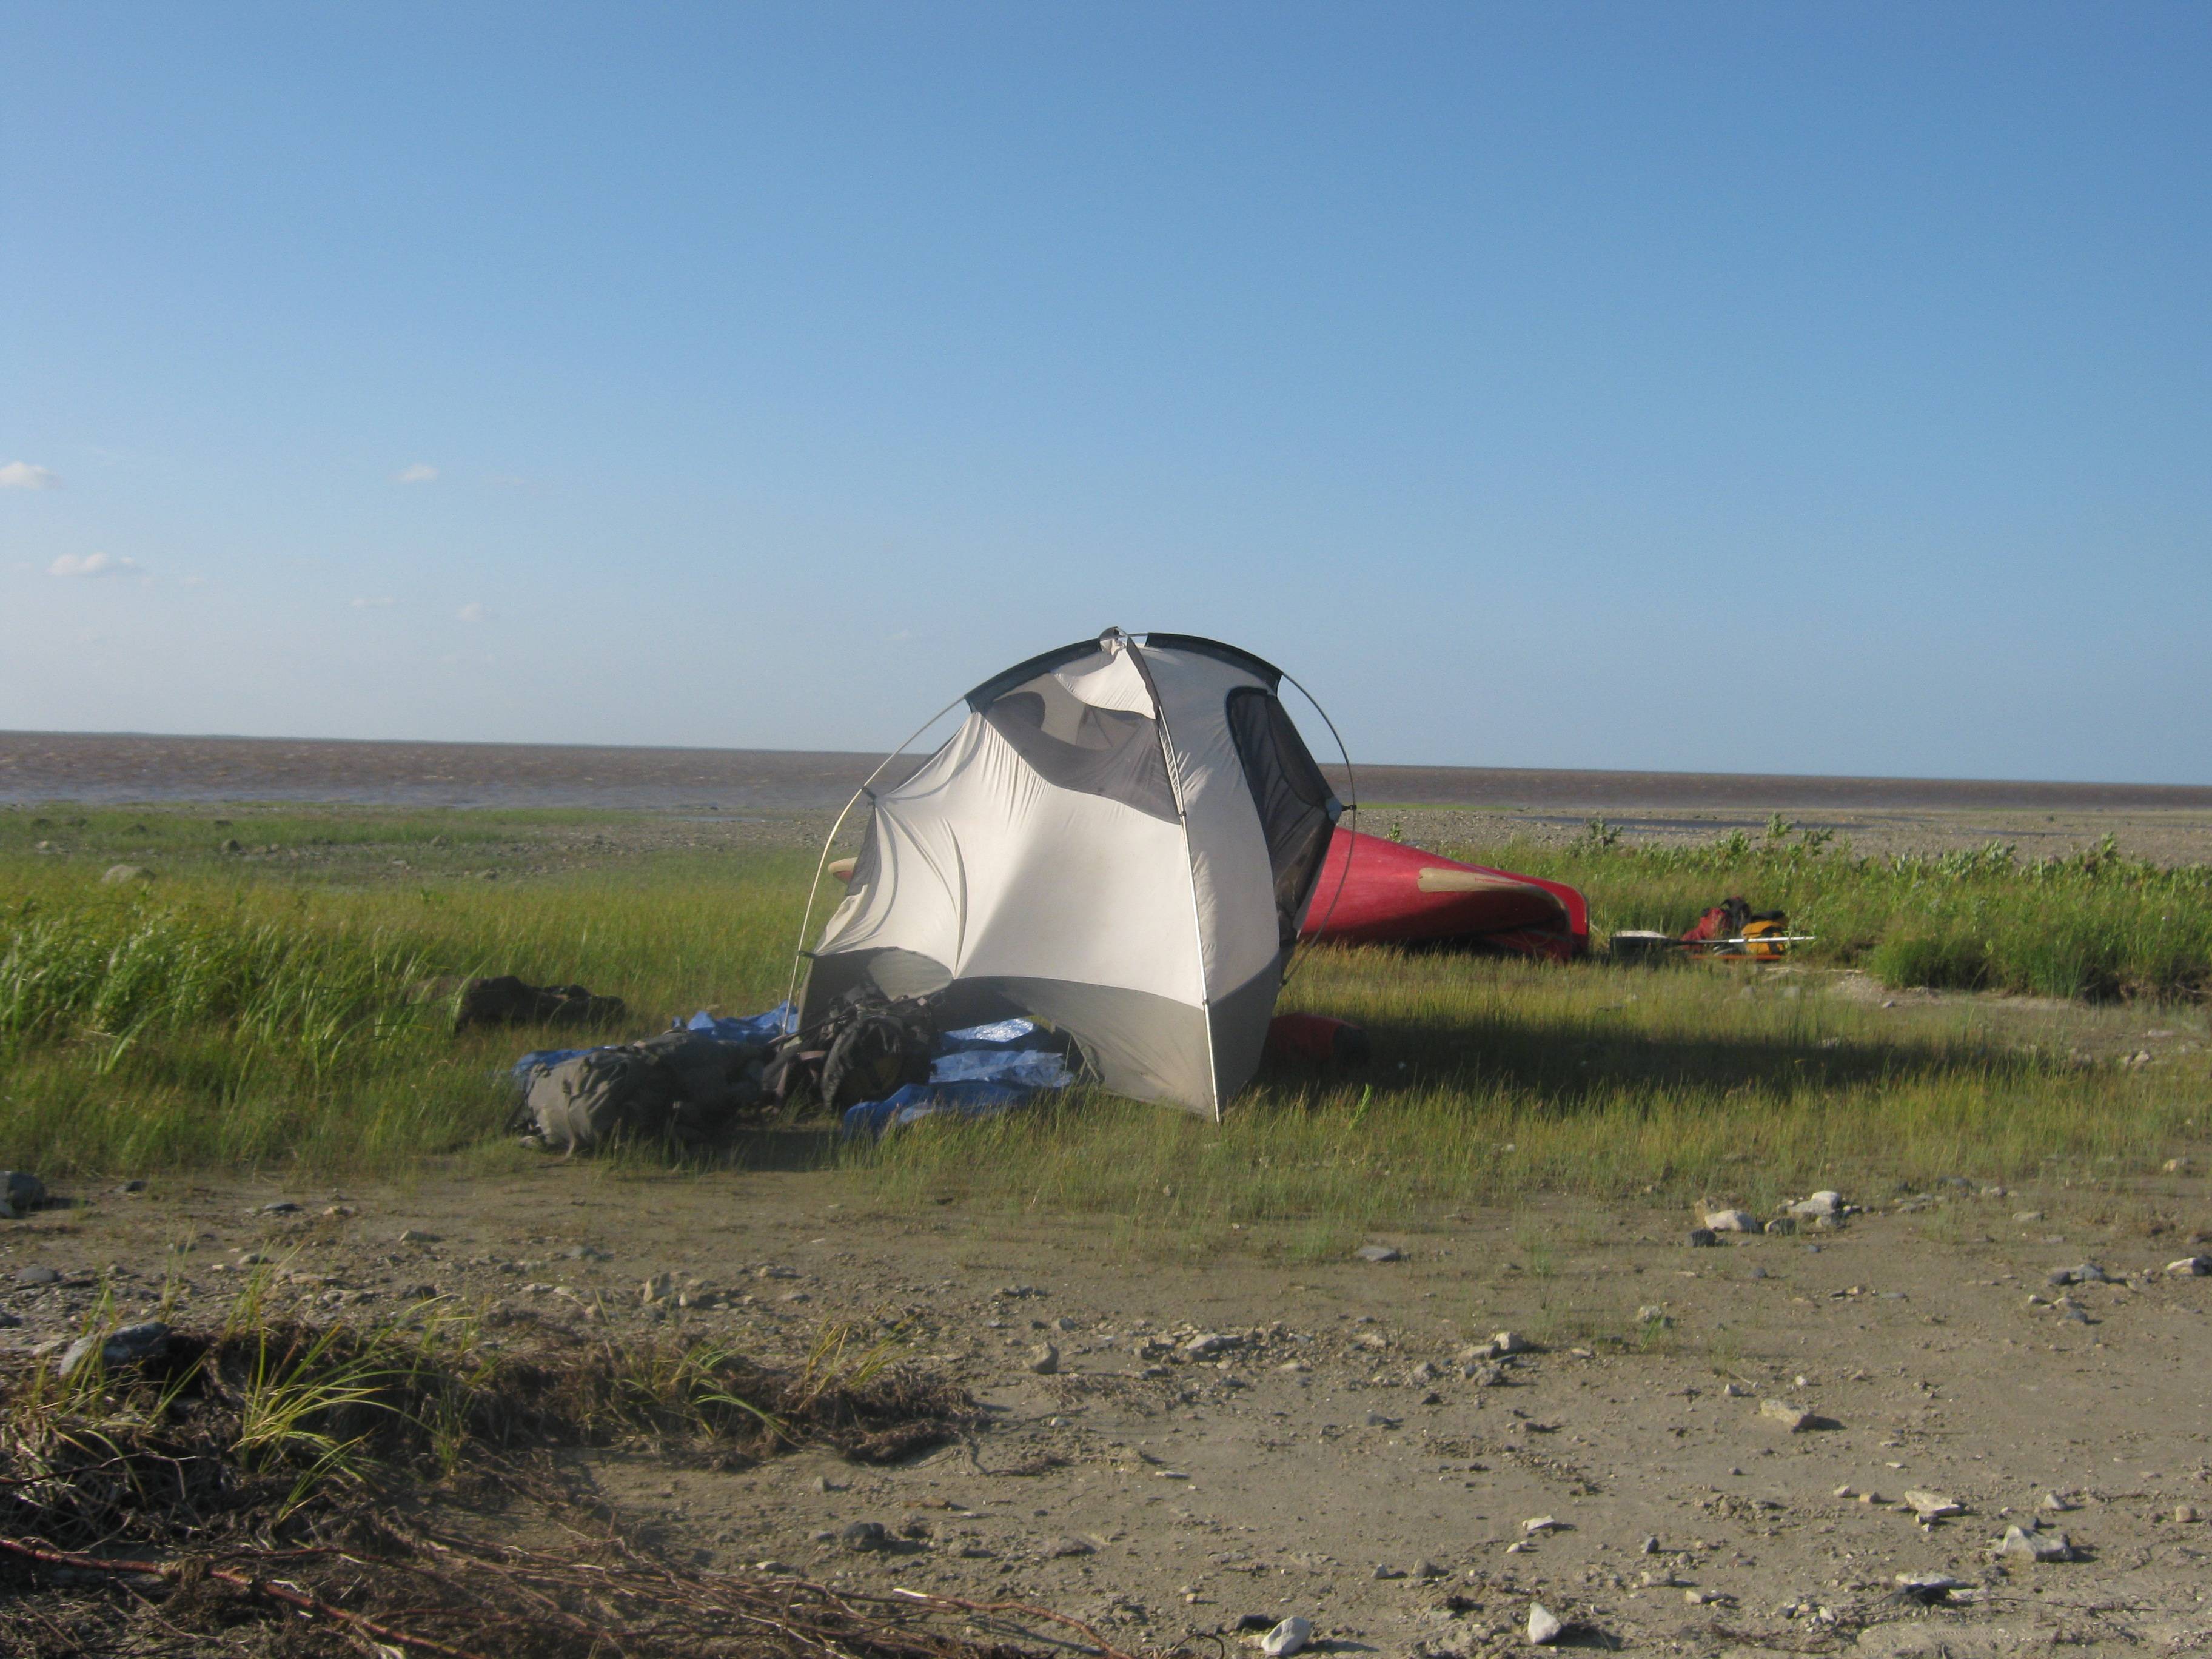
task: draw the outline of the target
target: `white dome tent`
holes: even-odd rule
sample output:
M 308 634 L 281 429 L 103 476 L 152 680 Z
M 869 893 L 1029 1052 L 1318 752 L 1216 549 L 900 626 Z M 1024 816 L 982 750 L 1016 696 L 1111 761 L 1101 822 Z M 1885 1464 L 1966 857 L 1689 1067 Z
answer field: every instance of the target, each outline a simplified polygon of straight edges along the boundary
M 1234 647 L 1186 635 L 1108 631 L 1098 639 L 1038 655 L 975 688 L 961 728 L 904 783 L 866 794 L 874 811 L 845 897 L 811 953 L 799 1024 L 809 1030 L 855 986 L 892 999 L 934 993 L 952 1023 L 1021 1016 L 1048 1021 L 1073 1039 L 1108 1089 L 1215 1118 L 1256 1069 L 1278 991 L 1341 807 L 1278 698 L 1281 671 Z

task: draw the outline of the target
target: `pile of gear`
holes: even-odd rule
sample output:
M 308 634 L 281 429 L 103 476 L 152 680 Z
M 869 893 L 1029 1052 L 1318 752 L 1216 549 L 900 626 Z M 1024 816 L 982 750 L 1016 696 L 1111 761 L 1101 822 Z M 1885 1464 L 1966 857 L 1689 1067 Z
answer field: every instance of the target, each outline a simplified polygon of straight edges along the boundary
M 703 1011 L 656 1036 L 633 1042 L 526 1054 L 511 1068 L 518 1097 L 509 1127 L 529 1146 L 565 1152 L 597 1150 L 618 1141 L 664 1142 L 690 1150 L 714 1145 L 749 1121 L 825 1108 L 839 1115 L 844 1133 L 878 1133 L 939 1113 L 991 1115 L 1027 1101 L 1041 1090 L 1065 1088 L 1088 1070 L 1078 1047 L 1064 1034 L 1029 1018 L 945 1030 L 934 996 L 889 1000 L 854 988 L 813 1025 L 799 1030 L 791 1003 L 749 1018 L 719 1018 Z

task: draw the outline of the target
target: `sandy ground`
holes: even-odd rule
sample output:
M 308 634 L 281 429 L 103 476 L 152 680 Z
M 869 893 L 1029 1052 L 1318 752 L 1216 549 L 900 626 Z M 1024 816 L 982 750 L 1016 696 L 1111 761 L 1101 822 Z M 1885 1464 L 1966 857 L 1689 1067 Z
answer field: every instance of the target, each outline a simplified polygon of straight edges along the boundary
M 381 1313 L 433 1291 L 537 1319 L 644 1329 L 643 1280 L 663 1271 L 726 1295 L 731 1305 L 664 1316 L 769 1355 L 798 1353 L 825 1319 L 902 1320 L 914 1357 L 957 1373 L 992 1409 L 982 1432 L 902 1468 L 864 1469 L 810 1453 L 734 1474 L 600 1456 L 590 1470 L 604 1495 L 680 1550 L 720 1565 L 777 1562 L 813 1577 L 1035 1601 L 1095 1620 L 1133 1648 L 1301 1613 L 1333 1651 L 1428 1656 L 1520 1647 L 1530 1600 L 1541 1600 L 1587 1644 L 1683 1653 L 1832 1650 L 1960 1656 L 2041 1648 L 2179 1650 L 2212 1644 L 2212 1279 L 2164 1272 L 2212 1219 L 2206 1181 L 2186 1168 L 2127 1192 L 1991 1188 L 1968 1169 L 1929 1194 L 1860 1194 L 1841 1227 L 1690 1246 L 1687 1214 L 1569 1204 L 1431 1217 L 1376 1238 L 1403 1260 L 1287 1261 L 1261 1241 L 1205 1263 L 1131 1254 L 1097 1222 L 1042 1221 L 951 1203 L 881 1214 L 849 1178 L 829 1174 L 641 1176 L 551 1160 L 514 1172 L 331 1189 L 155 1176 L 143 1193 L 98 1192 L 0 1229 L 0 1297 L 16 1347 L 52 1340 L 84 1313 L 110 1274 L 126 1314 L 154 1310 L 173 1279 L 179 1322 L 215 1319 L 239 1285 L 241 1252 L 273 1256 L 292 1295 L 327 1310 Z M 2041 1562 L 1989 1553 L 2011 1523 L 2063 1529 L 2075 1559 Z M 1897 1575 L 1936 1572 L 1966 1585 L 1935 1607 L 1900 1595 Z M 1925 1527 L 1899 1502 L 1908 1489 L 1937 1492 L 1965 1512 Z M 1535 1345 L 1498 1365 L 1466 1350 L 1504 1329 Z M 886 1553 L 848 1548 L 842 1529 L 872 1520 L 897 1535 Z M 2048 1274 L 2089 1261 L 2112 1281 L 2054 1288 Z M 1773 1401 L 1826 1424 L 1795 1433 L 1762 1411 Z M 1030 1369 L 1049 1342 L 1058 1370 Z

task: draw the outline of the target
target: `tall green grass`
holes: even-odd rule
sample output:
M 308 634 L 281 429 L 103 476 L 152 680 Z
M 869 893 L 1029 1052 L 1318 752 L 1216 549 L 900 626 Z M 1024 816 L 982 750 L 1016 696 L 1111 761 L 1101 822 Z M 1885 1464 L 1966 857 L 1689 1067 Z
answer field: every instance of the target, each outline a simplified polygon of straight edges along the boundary
M 1908 1017 L 1824 991 L 1820 976 L 1529 963 L 1379 950 L 1328 950 L 1306 957 L 1284 1004 L 1358 1018 L 1375 1036 L 1376 1065 L 1346 1076 L 1270 1068 L 1219 1127 L 1091 1095 L 988 1124 L 927 1123 L 877 1143 L 841 1143 L 826 1126 L 799 1124 L 742 1139 L 728 1157 L 759 1167 L 838 1168 L 889 1201 L 962 1192 L 998 1202 L 1109 1215 L 1136 1234 L 1267 1224 L 1325 1250 L 1417 1205 L 1510 1201 L 1529 1191 L 1731 1193 L 1750 1200 L 1849 1179 L 2006 1178 L 2058 1164 L 2161 1159 L 2201 1134 L 2208 1075 L 2203 1055 L 2138 1071 L 2069 1055 L 2081 1031 L 2143 1017 L 2082 1006 L 2033 1050 L 1968 1007 Z M 357 814 L 308 814 L 332 860 L 313 871 L 218 853 L 207 815 L 119 814 L 86 845 L 40 854 L 21 814 L 0 815 L 0 1162 L 55 1174 L 233 1164 L 372 1168 L 494 1144 L 510 1103 L 503 1071 L 520 1051 L 572 1040 L 542 1030 L 453 1036 L 450 991 L 467 975 L 507 972 L 623 996 L 639 1035 L 700 1007 L 757 1011 L 782 996 L 811 859 L 792 853 L 607 852 L 598 864 L 489 883 L 472 877 L 474 826 L 439 815 Z M 1682 927 L 1717 897 L 1737 891 L 1822 936 L 1808 961 L 1865 963 L 1899 983 L 1979 984 L 2081 995 L 2201 995 L 2209 948 L 2204 872 L 2157 872 L 2106 854 L 2036 866 L 1994 853 L 1936 860 L 1870 860 L 1784 833 L 1668 852 L 1627 848 L 1600 831 L 1565 849 L 1514 845 L 1455 851 L 1583 885 L 1600 927 Z M 171 846 L 151 884 L 106 887 L 97 875 L 132 824 Z M 521 857 L 589 819 L 531 823 L 507 814 L 496 835 Z M 2197 1010 L 2166 1010 L 2154 1020 L 2202 1022 Z
M 41 1169 L 154 1167 L 179 1163 L 364 1160 L 457 1149 L 496 1133 L 509 1102 L 497 1073 L 519 1049 L 557 1040 L 542 1031 L 453 1036 L 452 993 L 466 976 L 512 972 L 538 982 L 578 981 L 626 998 L 639 1033 L 700 1008 L 757 1009 L 781 997 L 804 880 L 796 856 L 763 854 L 738 861 L 675 855 L 651 867 L 501 885 L 446 879 L 342 888 L 222 870 L 166 877 L 145 886 L 103 887 L 89 866 L 0 858 L 0 1155 Z
M 1819 834 L 1799 834 L 1777 820 L 1764 837 L 1734 833 L 1697 846 L 1630 845 L 1601 822 L 1565 848 L 1522 842 L 1498 847 L 1439 849 L 1574 884 L 1589 897 L 1595 931 L 1640 927 L 1679 933 L 1723 897 L 1739 893 L 1759 909 L 1785 909 L 1793 931 L 1817 934 L 1818 942 L 1796 952 L 1809 962 L 1863 966 L 1886 983 L 2092 999 L 2203 1000 L 2212 990 L 2212 867 L 2160 866 L 2120 855 L 2109 841 L 2070 857 L 2027 861 L 2004 843 L 1934 855 L 1862 856 Z

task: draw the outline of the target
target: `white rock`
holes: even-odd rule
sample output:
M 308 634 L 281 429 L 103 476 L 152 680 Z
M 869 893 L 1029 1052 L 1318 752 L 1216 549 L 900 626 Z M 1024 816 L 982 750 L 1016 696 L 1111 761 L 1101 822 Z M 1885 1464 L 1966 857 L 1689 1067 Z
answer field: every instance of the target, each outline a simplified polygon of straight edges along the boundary
M 1923 1490 L 1909 1490 L 1903 1494 L 1903 1501 L 1923 1523 L 1965 1513 L 1963 1506 L 1944 1495 Z
M 1527 1630 L 1528 1641 L 1534 1645 L 1548 1645 L 1558 1641 L 1565 1631 L 1565 1623 L 1540 1603 L 1531 1603 L 1528 1614 Z
M 1748 1212 L 1734 1207 L 1705 1212 L 1704 1218 L 1704 1227 L 1716 1232 L 1735 1232 L 1756 1234 L 1764 1231 L 1761 1222 Z
M 1530 1352 L 1532 1345 L 1518 1334 L 1510 1330 L 1502 1330 L 1494 1334 L 1489 1343 L 1494 1356 L 1513 1355 Z
M 1789 1206 L 1792 1214 L 1806 1218 L 1832 1217 L 1842 1212 L 1845 1206 L 1841 1195 L 1831 1189 L 1816 1192 Z
M 1761 1402 L 1759 1413 L 1761 1418 L 1772 1422 L 1791 1433 L 1804 1432 L 1811 1425 L 1814 1419 L 1811 1413 L 1793 1407 L 1780 1400 L 1768 1399 Z
M 1206 1333 L 1194 1336 L 1182 1345 L 1182 1352 L 1191 1358 L 1209 1358 L 1242 1346 L 1243 1340 L 1240 1336 L 1214 1333 Z
M 2069 1540 L 2063 1532 L 2032 1531 L 2015 1525 L 2008 1528 L 1996 1548 L 1999 1553 L 2027 1557 L 2039 1562 L 2070 1560 L 2072 1553 Z
M 1534 1534 L 1562 1528 L 1563 1523 L 1553 1516 L 1545 1515 L 1524 1520 L 1522 1526 L 1524 1534 Z
M 1311 1639 L 1313 1627 L 1310 1620 L 1301 1616 L 1292 1615 L 1283 1620 L 1267 1633 L 1261 1644 L 1262 1652 L 1271 1659 L 1286 1659 L 1304 1650 Z
M 2196 1276 L 2212 1274 L 2212 1256 L 2196 1255 L 2176 1260 L 2166 1264 L 2164 1270 L 2167 1274 Z

